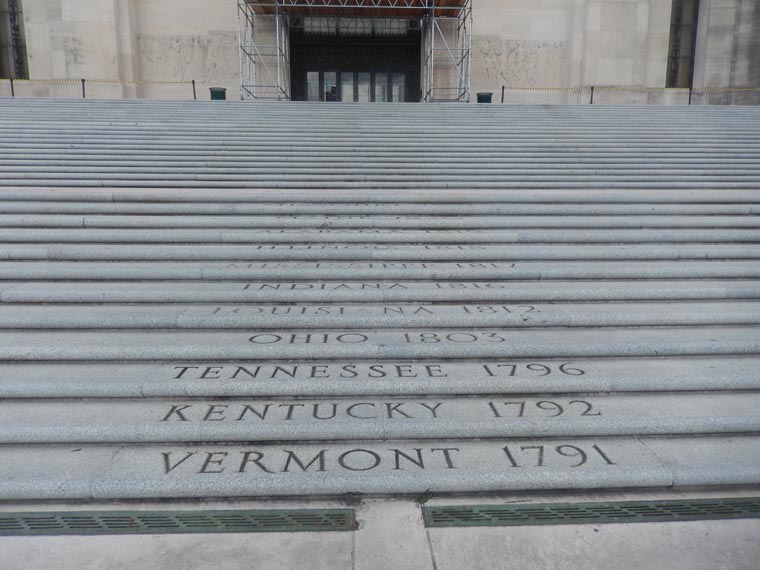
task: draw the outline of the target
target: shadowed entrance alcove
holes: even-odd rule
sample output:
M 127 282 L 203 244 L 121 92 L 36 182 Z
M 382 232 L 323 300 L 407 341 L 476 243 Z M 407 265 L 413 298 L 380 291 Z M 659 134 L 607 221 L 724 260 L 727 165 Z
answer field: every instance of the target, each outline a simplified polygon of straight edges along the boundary
M 367 26 L 365 34 L 340 30 L 330 34 L 309 32 L 307 28 L 292 28 L 290 34 L 291 80 L 292 100 L 360 102 L 420 102 L 420 78 L 421 38 L 418 21 L 401 20 L 396 22 L 375 21 L 375 26 Z M 393 26 L 395 33 L 381 33 Z M 373 27 L 380 30 L 380 34 L 373 32 Z
M 470 98 L 470 66 L 472 54 L 472 0 L 238 0 L 239 37 L 241 60 L 241 99 L 255 99 L 371 102 L 434 101 L 453 101 L 468 102 Z

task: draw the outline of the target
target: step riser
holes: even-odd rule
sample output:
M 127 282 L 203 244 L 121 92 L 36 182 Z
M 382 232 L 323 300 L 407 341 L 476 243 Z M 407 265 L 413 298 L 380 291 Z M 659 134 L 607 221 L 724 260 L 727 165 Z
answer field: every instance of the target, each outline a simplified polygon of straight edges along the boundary
M 152 364 L 122 362 L 74 363 L 10 363 L 4 365 L 5 375 L 0 377 L 0 396 L 7 398 L 206 398 L 258 398 L 284 397 L 339 398 L 348 396 L 398 398 L 406 397 L 425 398 L 466 394 L 477 396 L 507 394 L 526 398 L 526 394 L 561 395 L 607 392 L 674 393 L 682 402 L 689 399 L 682 392 L 705 390 L 714 394 L 730 390 L 760 390 L 760 380 L 756 373 L 760 360 L 757 356 L 733 357 L 667 358 L 542 360 L 496 359 L 476 361 L 355 361 L 341 360 L 326 362 L 300 361 L 194 361 L 186 359 L 172 363 Z
M 558 358 L 754 354 L 760 351 L 760 328 L 748 326 L 703 328 L 580 329 L 569 335 L 563 330 L 528 330 L 492 329 L 463 331 L 455 329 L 434 330 L 392 329 L 368 330 L 279 330 L 227 332 L 79 332 L 0 332 L 0 358 L 13 361 L 76 360 L 220 360 L 243 359 L 275 360 L 302 359 L 394 359 L 398 360 L 478 358 Z
M 477 438 L 600 436 L 732 433 L 760 431 L 760 418 L 756 415 L 760 393 L 729 394 L 716 395 L 691 395 L 685 402 L 682 395 L 585 396 L 581 398 L 448 398 L 333 400 L 268 400 L 165 402 L 144 401 L 91 403 L 69 403 L 67 417 L 56 417 L 57 402 L 6 403 L 0 427 L 0 444 L 37 443 L 171 443 L 206 441 L 330 441 L 353 440 Z
M 568 261 L 654 260 L 725 260 L 760 259 L 760 246 L 743 244 L 721 245 L 708 244 L 704 245 L 686 244 L 659 245 L 655 244 L 607 245 L 514 245 L 510 246 L 488 245 L 390 245 L 374 244 L 360 246 L 349 244 L 326 245 L 322 244 L 305 245 L 301 244 L 284 245 L 274 244 L 245 246 L 224 244 L 215 246 L 201 245 L 192 246 L 172 245 L 55 245 L 4 245 L 0 244 L 0 259 L 13 260 L 124 261 L 228 261 L 241 263 L 263 261 L 308 261 L 316 259 L 323 261 L 362 261 L 368 258 L 374 261 L 419 262 L 453 261 L 466 262 Z
M 0 361 L 0 501 L 105 501 L 346 495 L 505 492 L 758 486 L 760 474 L 760 108 L 446 105 L 354 106 L 127 101 L 11 100 L 0 105 Z
M 434 305 L 430 304 L 382 305 L 252 305 L 149 307 L 137 307 L 129 305 L 94 306 L 85 308 L 76 306 L 48 306 L 44 307 L 0 306 L 0 328 L 11 329 L 175 329 L 179 330 L 226 329 L 260 330 L 265 329 L 323 329 L 360 330 L 369 328 L 418 329 L 422 328 L 445 329 L 577 327 L 708 326 L 760 325 L 760 303 L 744 302 L 658 304 L 649 302 L 644 304 L 564 305 L 519 304 L 505 305 Z M 469 333 L 463 333 L 462 338 L 470 339 Z
M 752 300 L 760 298 L 760 281 L 718 281 L 706 283 L 619 281 L 609 283 L 593 282 L 576 283 L 570 282 L 515 283 L 505 282 L 439 282 L 435 283 L 401 282 L 359 283 L 348 278 L 347 282 L 309 282 L 197 283 L 101 283 L 75 283 L 59 281 L 54 284 L 14 284 L 7 287 L 0 285 L 0 299 L 5 303 L 105 303 L 131 302 L 152 303 L 182 302 L 197 303 L 305 303 L 391 303 L 432 303 L 457 302 L 516 303 L 614 301 L 703 300 Z M 580 304 L 575 307 L 578 312 L 600 310 L 610 312 L 626 308 L 622 306 Z M 713 305 L 685 305 L 684 311 L 700 310 Z M 655 304 L 635 306 L 630 310 L 654 310 Z M 549 305 L 546 310 L 566 310 L 574 306 Z M 431 312 L 446 306 L 430 305 Z M 724 306 L 720 303 L 713 311 L 717 312 Z
M 501 490 L 572 489 L 700 486 L 718 483 L 725 485 L 751 485 L 760 482 L 760 472 L 755 466 L 740 464 L 727 469 L 739 455 L 759 456 L 760 442 L 750 437 L 672 438 L 598 438 L 582 443 L 574 439 L 505 440 L 479 443 L 461 440 L 385 442 L 381 445 L 365 443 L 277 446 L 260 445 L 244 447 L 206 444 L 201 446 L 85 446 L 72 454 L 71 447 L 49 445 L 42 452 L 5 447 L 0 452 L 6 459 L 4 469 L 21 470 L 25 476 L 0 482 L 0 495 L 11 500 L 37 499 L 182 498 L 245 496 L 342 495 L 348 492 L 360 494 L 418 494 L 422 492 L 484 492 Z M 70 478 L 84 463 L 93 474 L 85 479 Z M 538 449 L 544 449 L 543 463 L 538 465 Z M 62 466 L 55 474 L 49 471 L 50 464 Z M 673 457 L 665 464 L 660 457 Z M 506 445 L 514 463 L 506 456 Z
M 674 215 L 626 216 L 580 216 L 576 215 L 508 216 L 463 216 L 455 218 L 438 216 L 326 216 L 184 216 L 180 215 L 164 216 L 123 216 L 23 215 L 0 215 L 0 224 L 5 228 L 87 228 L 89 233 L 99 229 L 122 230 L 175 229 L 196 228 L 226 230 L 248 229 L 253 230 L 276 230 L 288 235 L 302 228 L 307 233 L 318 231 L 328 237 L 338 231 L 351 234 L 350 230 L 371 230 L 361 235 L 405 230 L 414 231 L 477 230 L 493 236 L 496 230 L 512 231 L 517 230 L 555 230 L 559 229 L 626 230 L 704 229 L 709 234 L 710 230 L 760 229 L 760 219 L 752 216 L 678 216 Z M 27 235 L 32 232 L 4 231 L 5 236 Z M 172 235 L 169 231 L 155 235 Z M 109 235 L 103 232 L 97 235 Z
M 411 279 L 440 282 L 460 280 L 473 283 L 462 287 L 470 291 L 460 299 L 481 300 L 485 297 L 493 300 L 493 293 L 475 292 L 478 288 L 474 282 L 538 280 L 699 279 L 760 279 L 760 269 L 756 261 L 724 261 L 716 259 L 700 261 L 689 260 L 669 261 L 584 261 L 464 262 L 460 263 L 403 261 L 351 262 L 332 261 L 311 263 L 286 261 L 269 262 L 131 262 L 125 265 L 105 262 L 6 261 L 0 264 L 0 280 L 154 280 L 219 281 L 236 280 L 244 282 L 237 290 L 248 290 L 260 283 L 290 285 L 289 280 L 305 281 L 310 284 L 341 279 L 345 282 L 397 280 L 403 282 Z M 21 292 L 7 290 L 8 299 Z M 130 284 L 130 294 L 137 290 Z M 249 282 L 253 285 L 244 289 Z
M 344 230 L 316 229 L 311 231 L 297 230 L 282 230 L 240 231 L 199 229 L 188 231 L 168 229 L 158 231 L 146 230 L 104 230 L 91 228 L 65 230 L 43 229 L 28 230 L 22 229 L 0 230 L 0 244 L 19 243 L 110 243 L 121 244 L 226 243 L 271 244 L 338 243 L 394 243 L 413 244 L 436 243 L 450 244 L 517 243 L 598 243 L 602 244 L 615 243 L 755 243 L 760 242 L 760 230 L 673 229 L 669 230 L 622 229 L 614 230 L 537 230 L 505 231 L 483 230 L 429 230 L 425 231 L 403 230 Z

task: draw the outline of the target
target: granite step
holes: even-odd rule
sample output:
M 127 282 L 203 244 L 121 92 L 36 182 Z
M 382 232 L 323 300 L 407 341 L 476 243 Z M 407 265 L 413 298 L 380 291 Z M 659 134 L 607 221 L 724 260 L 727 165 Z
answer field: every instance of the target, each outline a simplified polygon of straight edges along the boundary
M 454 190 L 420 191 L 412 188 L 403 193 L 378 189 L 371 192 L 358 192 L 342 189 L 337 189 L 316 193 L 307 190 L 273 191 L 257 189 L 231 189 L 222 193 L 213 189 L 143 188 L 71 187 L 7 188 L 0 196 L 0 202 L 17 201 L 28 201 L 32 204 L 43 202 L 106 202 L 115 207 L 121 204 L 138 202 L 161 203 L 217 203 L 256 204 L 263 208 L 270 206 L 282 208 L 332 208 L 336 214 L 352 213 L 351 208 L 363 208 L 368 214 L 389 213 L 403 213 L 396 210 L 412 207 L 425 211 L 457 215 L 469 214 L 474 210 L 487 215 L 495 214 L 492 208 L 527 207 L 541 207 L 548 204 L 561 209 L 587 205 L 618 205 L 617 213 L 628 215 L 628 208 L 643 204 L 656 207 L 667 205 L 671 207 L 691 208 L 690 213 L 699 213 L 703 207 L 729 207 L 737 203 L 754 204 L 760 203 L 757 193 L 749 190 L 729 189 L 695 190 L 686 195 L 653 189 L 623 190 L 608 187 L 605 191 L 570 189 L 550 189 L 540 192 L 519 189 L 506 192 L 468 188 L 458 188 Z
M 740 435 L 714 436 L 664 436 L 471 440 L 461 439 L 326 443 L 312 444 L 200 444 L 82 445 L 46 444 L 34 446 L 9 445 L 0 447 L 0 496 L 7 500 L 84 500 L 319 495 L 386 495 L 457 492 L 462 493 L 529 490 L 677 487 L 716 485 L 757 485 L 760 480 L 760 438 Z
M 467 262 L 546 260 L 568 261 L 615 260 L 679 260 L 684 259 L 727 260 L 760 259 L 760 245 L 742 243 L 738 244 L 571 244 L 524 245 L 458 244 L 333 244 L 329 243 L 264 244 L 240 245 L 227 244 L 209 245 L 137 244 L 133 245 L 89 244 L 0 244 L 0 260 L 95 261 L 219 261 L 241 262 L 272 261 L 362 261 L 366 260 L 423 262 L 442 261 Z
M 546 191 L 536 192 L 535 203 L 497 203 L 447 204 L 429 203 L 370 204 L 289 202 L 246 202 L 224 201 L 221 195 L 219 201 L 182 202 L 123 200 L 111 204 L 107 194 L 97 201 L 57 201 L 54 196 L 35 201 L 21 201 L 14 195 L 14 200 L 0 200 L 0 213 L 7 215 L 79 215 L 86 219 L 97 215 L 99 221 L 105 215 L 126 215 L 131 216 L 160 215 L 166 218 L 178 215 L 204 216 L 209 215 L 258 216 L 279 216 L 285 219 L 303 215 L 324 216 L 327 222 L 333 215 L 372 217 L 377 215 L 396 216 L 424 216 L 426 220 L 431 216 L 490 216 L 492 220 L 497 216 L 532 215 L 538 216 L 555 215 L 565 216 L 580 215 L 596 216 L 605 215 L 621 216 L 636 215 L 659 217 L 665 215 L 729 215 L 753 218 L 760 213 L 760 204 L 743 195 L 736 196 L 726 195 L 724 203 L 716 204 L 705 201 L 692 203 L 658 203 L 648 197 L 638 203 L 630 204 L 594 202 L 590 199 L 580 203 L 564 204 L 562 196 L 548 195 L 542 202 L 541 197 Z M 689 200 L 696 200 L 694 188 L 687 188 Z M 709 199 L 716 201 L 714 192 Z
M 305 230 L 429 230 L 451 230 L 580 229 L 731 229 L 760 228 L 760 217 L 743 214 L 727 215 L 675 215 L 650 213 L 650 215 L 589 215 L 559 214 L 496 216 L 432 216 L 412 215 L 398 216 L 376 215 L 335 215 L 327 216 L 305 215 L 275 216 L 242 214 L 233 216 L 133 215 L 86 216 L 59 214 L 12 214 L 0 215 L 0 224 L 5 228 L 167 229 L 184 228 L 208 229 Z
M 527 301 L 504 305 L 468 305 L 412 303 L 384 304 L 293 304 L 291 299 L 287 305 L 193 305 L 153 306 L 112 304 L 88 306 L 47 304 L 43 306 L 0 305 L 0 329 L 101 329 L 142 330 L 163 329 L 172 330 L 241 329 L 245 330 L 324 329 L 354 330 L 377 329 L 522 329 L 567 327 L 574 328 L 623 327 L 700 327 L 746 325 L 760 325 L 760 302 L 685 302 L 599 303 L 545 304 Z M 484 342 L 478 335 L 462 332 L 448 335 L 460 338 L 459 342 Z M 755 286 L 754 298 L 760 297 L 760 290 Z
M 725 261 L 718 258 L 700 260 L 686 259 L 586 261 L 570 260 L 548 261 L 464 261 L 456 262 L 434 261 L 302 261 L 230 261 L 226 262 L 210 261 L 181 262 L 163 261 L 115 263 L 111 260 L 93 261 L 51 261 L 39 260 L 3 261 L 0 265 L 0 278 L 10 283 L 0 291 L 8 291 L 9 299 L 17 293 L 10 292 L 16 281 L 37 280 L 44 281 L 77 281 L 83 293 L 87 292 L 86 280 L 104 281 L 103 294 L 109 290 L 109 281 L 128 281 L 130 290 L 138 294 L 141 280 L 160 281 L 242 281 L 243 285 L 233 285 L 239 290 L 249 290 L 260 286 L 262 290 L 275 290 L 280 282 L 283 289 L 294 284 L 285 280 L 304 282 L 302 289 L 313 289 L 309 285 L 341 279 L 337 284 L 370 281 L 364 289 L 377 288 L 373 283 L 387 280 L 442 283 L 456 281 L 462 282 L 459 289 L 471 291 L 474 299 L 481 299 L 478 289 L 495 289 L 488 284 L 495 281 L 534 281 L 538 292 L 544 285 L 538 281 L 569 280 L 590 280 L 588 290 L 593 290 L 593 280 L 687 280 L 760 279 L 760 266 L 755 259 Z M 67 291 L 67 285 L 63 282 L 60 291 Z M 689 295 L 690 288 L 685 285 L 684 294 Z
M 366 398 L 361 400 L 340 398 L 259 400 L 132 400 L 78 401 L 65 403 L 66 415 L 60 416 L 61 402 L 54 400 L 12 401 L 5 404 L 0 422 L 0 444 L 97 443 L 189 443 L 201 441 L 248 442 L 351 441 L 373 441 L 414 439 L 618 436 L 622 435 L 719 434 L 760 431 L 760 392 L 734 392 L 690 394 L 683 393 L 609 395 L 592 393 L 581 396 L 475 397 Z
M 0 501 L 110 501 L 378 494 L 472 493 L 701 487 L 728 490 L 760 486 L 760 232 L 760 111 L 750 107 L 542 107 L 411 105 L 212 104 L 203 102 L 18 100 L 0 100 L 0 382 Z
M 583 229 L 531 229 L 509 230 L 468 229 L 414 230 L 386 229 L 278 229 L 256 230 L 178 229 L 81 229 L 13 228 L 0 231 L 0 244 L 23 243 L 161 244 L 190 243 L 304 244 L 309 243 L 401 243 L 405 244 L 438 243 L 448 244 L 547 243 L 607 244 L 646 243 L 745 243 L 750 244 L 760 242 L 760 229 Z
M 726 354 L 715 356 L 671 356 L 555 359 L 547 358 L 528 360 L 523 358 L 459 359 L 372 360 L 340 358 L 328 360 L 260 360 L 238 359 L 200 360 L 189 358 L 164 362 L 127 361 L 119 360 L 67 362 L 63 360 L 10 362 L 3 363 L 4 375 L 0 376 L 0 398 L 268 398 L 383 397 L 402 398 L 465 394 L 478 396 L 507 394 L 524 397 L 564 395 L 582 395 L 592 393 L 673 393 L 685 403 L 691 393 L 704 390 L 713 394 L 723 391 L 760 389 L 760 378 L 756 373 L 760 358 L 752 354 L 741 356 Z
M 0 333 L 0 359 L 12 361 L 51 361 L 109 360 L 130 361 L 161 360 L 221 360 L 358 359 L 403 360 L 430 359 L 559 358 L 653 356 L 751 355 L 760 351 L 760 328 L 751 325 L 739 326 L 686 327 L 580 328 L 569 333 L 565 328 L 524 329 L 360 329 L 268 329 L 264 331 L 247 330 L 232 332 L 208 330 L 192 331 L 166 330 L 144 331 L 107 330 L 91 331 L 69 330 L 20 331 L 7 330 Z
M 314 106 L 295 104 L 285 109 L 265 103 L 249 108 L 231 104 L 212 106 L 204 103 L 144 104 L 93 102 L 91 108 L 67 101 L 4 101 L 7 111 L 0 120 L 6 134 L 1 148 L 14 151 L 0 159 L 3 186 L 110 186 L 197 188 L 286 188 L 310 190 L 374 188 L 402 189 L 417 188 L 588 188 L 755 189 L 760 181 L 754 149 L 760 141 L 756 108 L 733 111 L 703 107 L 665 110 L 572 107 L 525 110 L 508 106 L 476 107 L 437 105 L 422 109 L 418 104 L 392 110 L 362 105 L 314 111 Z M 60 151 L 73 148 L 87 152 L 74 159 Z
M 65 281 L 62 274 L 55 283 L 24 282 L 0 282 L 0 302 L 8 303 L 244 303 L 247 308 L 253 303 L 285 303 L 289 306 L 301 303 L 402 303 L 419 302 L 423 306 L 444 307 L 441 303 L 463 302 L 500 303 L 554 303 L 559 302 L 582 303 L 592 301 L 641 301 L 654 302 L 668 300 L 760 300 L 760 280 L 699 280 L 693 276 L 688 280 L 657 281 L 644 279 L 646 273 L 642 268 L 629 268 L 629 275 L 638 269 L 635 280 L 625 280 L 609 272 L 605 281 L 600 271 L 593 275 L 596 279 L 583 281 L 547 280 L 551 275 L 536 273 L 543 280 L 538 282 L 510 281 L 379 281 L 371 282 L 357 281 L 348 273 L 346 281 L 292 282 L 191 282 L 173 281 L 151 282 L 111 282 Z M 596 306 L 585 304 L 584 308 L 614 312 L 626 309 L 627 305 L 606 305 Z M 642 310 L 648 311 L 647 305 L 640 304 L 631 306 Z M 719 308 L 724 305 L 705 305 Z M 333 268 L 334 273 L 339 274 L 338 268 Z M 0 278 L 8 275 L 0 272 Z M 562 308 L 551 304 L 550 308 Z
M 466 186 L 484 189 L 566 189 L 570 188 L 604 190 L 610 188 L 637 189 L 657 187 L 666 190 L 677 190 L 690 191 L 704 189 L 755 189 L 760 181 L 760 176 L 708 176 L 691 181 L 684 181 L 678 174 L 668 179 L 657 179 L 653 177 L 640 177 L 635 181 L 623 175 L 616 179 L 598 178 L 591 176 L 581 179 L 576 175 L 570 182 L 562 176 L 537 176 L 528 178 L 517 176 L 512 180 L 503 180 L 500 175 L 485 179 L 442 179 L 413 180 L 403 175 L 368 180 L 365 176 L 358 180 L 352 176 L 335 177 L 331 179 L 315 181 L 309 174 L 289 180 L 262 180 L 257 176 L 222 175 L 218 177 L 207 175 L 188 177 L 181 175 L 158 176 L 154 174 L 143 174 L 132 176 L 105 176 L 98 174 L 88 177 L 73 177 L 63 178 L 51 172 L 50 176 L 29 174 L 22 176 L 4 176 L 2 180 L 10 186 L 19 187 L 27 186 L 114 187 L 155 188 L 159 183 L 155 181 L 160 178 L 162 187 L 187 188 L 237 189 L 241 188 L 290 190 L 307 187 L 316 191 L 339 189 L 367 190 L 384 189 L 404 190 L 410 187 L 433 190 L 456 189 Z

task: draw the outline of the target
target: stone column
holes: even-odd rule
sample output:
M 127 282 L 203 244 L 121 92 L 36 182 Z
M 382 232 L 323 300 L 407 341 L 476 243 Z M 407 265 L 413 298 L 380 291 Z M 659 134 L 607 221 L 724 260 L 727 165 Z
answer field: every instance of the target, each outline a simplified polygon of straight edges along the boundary
M 137 36 L 137 8 L 135 0 L 115 0 L 116 23 L 119 72 L 119 78 L 124 81 L 135 81 L 140 79 L 140 69 Z M 143 89 L 139 86 L 132 85 L 122 85 L 122 94 L 123 98 L 141 98 Z
M 760 85 L 760 6 L 750 0 L 701 0 L 695 59 L 694 84 L 698 87 L 718 87 L 722 86 L 739 87 Z M 743 103 L 757 102 L 760 97 L 757 93 L 727 93 L 710 97 L 711 102 L 734 103 Z
M 564 82 L 564 86 L 583 86 L 586 82 L 585 70 L 586 32 L 588 20 L 588 0 L 573 0 L 572 4 L 568 11 L 568 23 L 567 56 L 568 63 L 566 76 Z M 584 103 L 586 95 L 584 92 L 581 96 L 576 96 L 576 103 Z
M 115 0 L 97 3 L 78 0 L 38 0 L 24 4 L 30 77 L 40 79 L 119 79 L 119 61 L 116 28 L 116 11 Z M 35 86 L 33 95 L 72 97 L 81 97 L 81 86 L 75 82 Z M 112 97 L 121 95 L 120 86 L 91 84 L 86 92 L 90 97 Z

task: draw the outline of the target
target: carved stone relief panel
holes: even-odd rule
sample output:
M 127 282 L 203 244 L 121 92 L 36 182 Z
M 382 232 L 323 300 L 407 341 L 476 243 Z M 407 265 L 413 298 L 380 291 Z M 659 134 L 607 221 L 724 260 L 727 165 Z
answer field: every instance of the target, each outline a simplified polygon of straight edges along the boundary
M 235 34 L 231 32 L 211 32 L 207 35 L 177 36 L 149 35 L 139 35 L 138 40 L 141 73 L 144 80 L 195 80 L 201 83 L 209 83 L 229 81 L 239 76 L 238 44 Z
M 476 36 L 473 40 L 473 85 L 494 88 L 504 85 L 539 87 L 550 87 L 563 86 L 564 69 L 567 59 L 565 41 L 517 40 L 504 40 L 496 36 Z

